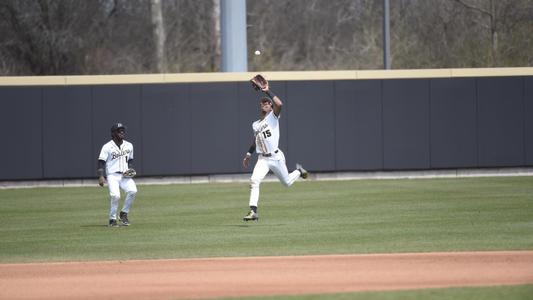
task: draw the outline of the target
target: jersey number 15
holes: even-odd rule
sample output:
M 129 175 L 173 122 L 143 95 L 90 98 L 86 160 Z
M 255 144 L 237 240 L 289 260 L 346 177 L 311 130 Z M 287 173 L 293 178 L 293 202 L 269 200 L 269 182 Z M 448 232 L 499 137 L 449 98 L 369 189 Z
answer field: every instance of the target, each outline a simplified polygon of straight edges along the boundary
M 270 131 L 271 130 L 268 130 L 261 132 L 264 138 L 267 138 L 271 136 L 272 135 Z

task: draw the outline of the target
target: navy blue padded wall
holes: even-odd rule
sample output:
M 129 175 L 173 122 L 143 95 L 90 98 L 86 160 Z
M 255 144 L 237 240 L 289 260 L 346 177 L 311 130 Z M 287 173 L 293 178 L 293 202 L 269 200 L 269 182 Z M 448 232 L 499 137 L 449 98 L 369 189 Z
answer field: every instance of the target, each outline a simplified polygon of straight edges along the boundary
M 477 78 L 477 86 L 478 136 L 478 160 L 479 166 L 486 167 L 511 166 L 519 166 L 524 164 L 524 124 L 523 77 L 495 77 L 491 78 Z
M 383 122 L 384 144 L 384 169 L 427 169 L 430 167 L 429 116 L 429 79 L 402 79 L 400 80 L 383 80 Z
M 45 178 L 77 178 L 95 176 L 94 161 L 87 158 L 96 156 L 92 151 L 92 131 L 91 104 L 91 88 L 86 86 L 72 87 L 43 87 L 43 166 Z
M 0 87 L 0 135 L 2 138 L 2 147 L 0 147 L 0 157 L 2 161 L 0 169 L 0 179 L 4 180 L 21 179 L 38 179 L 43 177 L 42 159 L 42 96 L 40 87 Z
M 456 79 L 431 79 L 430 83 L 431 87 L 431 126 L 431 168 L 450 168 L 477 167 L 477 161 L 476 96 L 475 78 L 458 78 Z
M 301 162 L 308 170 L 335 171 L 335 112 L 334 85 L 332 81 L 299 81 L 297 82 L 287 82 L 286 111 L 290 111 L 284 122 L 281 126 L 288 126 L 288 148 L 285 152 L 289 171 L 293 169 L 296 162 Z
M 286 153 L 288 170 L 293 170 L 295 162 L 301 162 L 312 171 L 346 171 L 478 167 L 533 166 L 533 77 L 489 77 L 484 78 L 363 80 L 351 81 L 272 81 L 272 89 L 285 103 L 280 120 L 281 128 L 280 148 Z M 251 123 L 259 117 L 258 101 L 262 94 L 251 89 L 248 82 L 229 83 L 201 83 L 48 87 L 0 87 L 0 132 L 3 137 L 0 155 L 3 159 L 0 180 L 71 178 L 94 177 L 97 157 L 102 145 L 110 139 L 109 127 L 120 120 L 128 126 L 128 139 L 135 145 L 136 168 L 141 176 L 211 174 L 251 172 L 242 168 L 242 159 L 252 140 Z
M 523 77 L 524 89 L 524 119 L 525 123 L 524 138 L 525 146 L 524 144 L 525 154 L 525 164 L 530 166 L 533 165 L 533 77 Z
M 378 170 L 383 168 L 383 150 L 382 117 L 381 81 L 376 80 L 346 81 L 335 81 L 335 134 L 336 140 L 335 155 L 336 163 L 335 161 L 336 170 Z
M 241 155 L 243 150 L 239 148 L 238 85 L 237 83 L 195 83 L 190 85 L 191 109 L 191 145 L 192 153 L 191 157 L 193 174 L 226 173 L 232 173 L 241 171 Z
M 142 85 L 142 122 L 143 175 L 149 176 L 158 175 L 171 175 L 190 174 L 192 169 L 191 152 L 191 108 L 189 94 L 189 86 L 186 84 L 154 84 L 154 85 Z
M 98 156 L 103 145 L 111 139 L 110 127 L 117 122 L 123 122 L 127 127 L 127 134 L 126 139 L 134 145 L 134 165 L 139 174 L 142 175 L 142 158 L 141 107 L 141 85 L 110 85 L 108 86 L 93 86 L 92 89 L 93 149 L 94 169 L 96 170 Z

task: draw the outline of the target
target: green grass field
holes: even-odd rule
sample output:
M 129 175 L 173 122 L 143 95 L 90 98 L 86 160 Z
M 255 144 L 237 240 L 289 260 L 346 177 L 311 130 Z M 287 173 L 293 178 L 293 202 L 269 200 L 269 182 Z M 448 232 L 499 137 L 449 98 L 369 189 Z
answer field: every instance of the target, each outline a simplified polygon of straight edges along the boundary
M 269 297 L 254 297 L 249 299 L 258 300 L 321 300 L 325 299 L 330 300 L 405 300 L 420 299 L 443 300 L 459 300 L 463 299 L 474 300 L 486 300 L 531 299 L 533 294 L 533 285 L 522 285 L 518 286 L 484 287 L 455 288 L 437 289 L 431 289 L 408 291 L 382 292 L 369 292 L 351 293 L 329 294 L 299 296 Z M 241 299 L 243 298 L 220 298 L 220 300 Z
M 279 182 L 262 184 L 259 214 L 260 222 L 244 223 L 242 218 L 248 209 L 248 184 L 241 183 L 140 186 L 138 196 L 130 213 L 131 227 L 110 228 L 106 227 L 108 209 L 107 188 L 45 188 L 0 190 L 0 263 L 55 261 L 115 260 L 171 258 L 238 256 L 298 255 L 313 254 L 415 252 L 484 250 L 533 250 L 533 177 L 499 177 L 494 178 L 328 181 L 298 182 L 290 188 L 285 188 Z M 531 286 L 517 288 L 518 295 L 524 289 L 531 292 Z

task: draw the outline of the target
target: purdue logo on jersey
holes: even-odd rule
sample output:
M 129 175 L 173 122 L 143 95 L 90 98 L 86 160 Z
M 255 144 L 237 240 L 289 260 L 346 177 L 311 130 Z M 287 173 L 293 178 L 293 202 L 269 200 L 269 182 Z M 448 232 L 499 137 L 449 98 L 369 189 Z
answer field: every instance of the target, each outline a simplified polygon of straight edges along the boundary
M 257 135 L 263 131 L 264 129 L 268 128 L 268 124 L 264 123 L 266 124 L 262 124 L 255 132 L 255 135 Z
M 121 156 L 123 156 L 128 154 L 132 151 L 128 149 L 124 150 L 122 150 L 114 152 L 111 153 L 112 159 L 115 159 Z

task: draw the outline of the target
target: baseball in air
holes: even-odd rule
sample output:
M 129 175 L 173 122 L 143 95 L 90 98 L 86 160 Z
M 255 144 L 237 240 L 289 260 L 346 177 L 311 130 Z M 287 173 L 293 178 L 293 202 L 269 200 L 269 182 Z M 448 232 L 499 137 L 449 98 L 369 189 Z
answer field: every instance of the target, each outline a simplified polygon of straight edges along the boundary
M 261 54 L 262 53 L 258 50 L 257 50 L 253 53 L 257 56 Z

